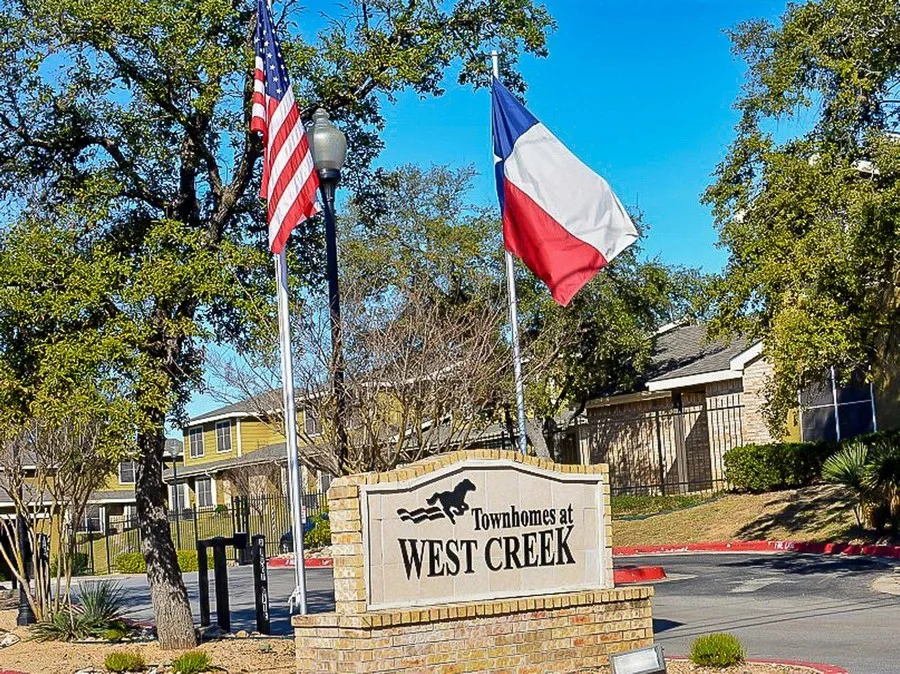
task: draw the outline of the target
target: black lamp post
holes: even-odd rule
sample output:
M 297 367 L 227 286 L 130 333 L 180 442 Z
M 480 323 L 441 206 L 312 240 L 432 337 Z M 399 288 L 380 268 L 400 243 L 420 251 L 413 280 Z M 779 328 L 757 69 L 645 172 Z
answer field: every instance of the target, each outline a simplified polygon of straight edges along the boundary
M 29 543 L 29 527 L 24 517 L 19 513 L 16 517 L 17 535 L 19 547 L 19 554 L 22 560 L 25 577 L 19 587 L 19 594 L 17 620 L 17 625 L 22 626 L 32 625 L 37 621 L 28 597 L 30 590 L 30 580 L 33 574 L 31 559 L 31 547 Z M 21 484 L 18 489 L 20 503 L 24 503 L 23 496 L 25 496 Z
M 346 396 L 344 381 L 344 362 L 341 331 L 340 296 L 339 291 L 334 199 L 346 156 L 347 144 L 345 135 L 332 124 L 326 111 L 320 107 L 313 115 L 313 123 L 308 131 L 310 146 L 320 183 L 326 229 L 326 246 L 332 355 L 331 362 L 333 381 L 333 393 L 335 397 L 335 417 L 334 421 L 337 441 L 338 473 L 343 474 L 346 462 L 347 436 L 345 425 Z

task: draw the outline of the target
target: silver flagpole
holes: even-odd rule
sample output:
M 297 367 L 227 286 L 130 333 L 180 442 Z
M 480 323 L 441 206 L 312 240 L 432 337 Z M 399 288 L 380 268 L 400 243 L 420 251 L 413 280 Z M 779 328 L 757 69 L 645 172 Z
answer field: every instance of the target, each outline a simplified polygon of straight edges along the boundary
M 295 588 L 289 599 L 289 611 L 298 606 L 301 614 L 307 614 L 307 599 L 301 503 L 301 485 L 296 422 L 296 410 L 292 366 L 287 279 L 288 279 L 286 255 L 283 250 L 276 258 L 276 274 L 279 332 L 281 352 L 281 372 L 283 388 L 284 425 L 288 460 L 289 489 L 295 561 Z
M 527 444 L 524 390 L 522 372 L 518 325 L 517 297 L 514 273 L 514 262 L 513 255 L 505 248 L 505 265 L 507 282 L 509 313 L 510 321 L 517 408 L 519 433 L 519 449 L 522 454 L 527 454 Z M 491 53 L 493 75 L 499 82 L 499 53 L 494 49 Z

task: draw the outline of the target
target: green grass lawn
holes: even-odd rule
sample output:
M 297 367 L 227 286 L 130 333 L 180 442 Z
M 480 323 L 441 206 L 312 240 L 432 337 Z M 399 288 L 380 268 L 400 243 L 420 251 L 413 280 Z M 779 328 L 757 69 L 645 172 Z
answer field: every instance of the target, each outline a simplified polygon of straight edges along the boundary
M 704 494 L 693 494 L 691 495 L 642 496 L 615 496 L 611 498 L 611 510 L 613 519 L 631 519 L 650 516 L 696 506 L 707 502 L 714 498 L 714 495 Z

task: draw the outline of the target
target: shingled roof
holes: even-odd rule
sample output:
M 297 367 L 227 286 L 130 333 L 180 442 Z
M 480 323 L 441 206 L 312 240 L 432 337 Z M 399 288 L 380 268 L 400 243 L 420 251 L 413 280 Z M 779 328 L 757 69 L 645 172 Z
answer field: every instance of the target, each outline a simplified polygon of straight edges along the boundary
M 729 369 L 731 361 L 754 344 L 744 336 L 728 341 L 709 341 L 706 326 L 702 324 L 676 326 L 663 332 L 657 336 L 647 381 L 657 382 L 720 371 Z

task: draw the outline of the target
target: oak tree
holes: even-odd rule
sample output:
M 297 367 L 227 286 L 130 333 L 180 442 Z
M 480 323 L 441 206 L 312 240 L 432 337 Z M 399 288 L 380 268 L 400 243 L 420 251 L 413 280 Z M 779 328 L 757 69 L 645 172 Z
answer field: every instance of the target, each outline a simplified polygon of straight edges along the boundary
M 272 260 L 265 250 L 264 212 L 258 199 L 261 141 L 249 131 L 248 119 L 252 82 L 254 8 L 252 3 L 220 0 L 10 0 L 0 5 L 0 42 L 4 54 L 0 87 L 0 191 L 5 205 L 0 254 L 5 257 L 0 325 L 4 326 L 2 368 L 16 388 L 2 394 L 27 407 L 63 391 L 80 376 L 104 382 L 106 395 L 129 407 L 138 443 L 137 509 L 159 639 L 166 649 L 194 645 L 193 620 L 166 518 L 162 466 L 165 422 L 180 419 L 186 400 L 203 378 L 204 346 L 211 341 L 241 344 L 259 335 L 254 313 L 273 310 Z M 300 5 L 276 5 L 284 52 L 304 119 L 321 104 L 346 131 L 352 148 L 347 183 L 357 189 L 366 184 L 369 165 L 381 147 L 382 106 L 400 92 L 411 89 L 423 97 L 441 95 L 449 68 L 458 66 L 461 85 L 486 85 L 489 50 L 497 47 L 509 55 L 507 81 L 522 89 L 513 66 L 520 51 L 543 56 L 552 18 L 532 0 L 380 0 L 333 3 L 323 27 L 315 36 L 304 30 Z M 321 223 L 312 221 L 295 234 L 290 249 L 293 288 L 307 287 L 322 277 Z

